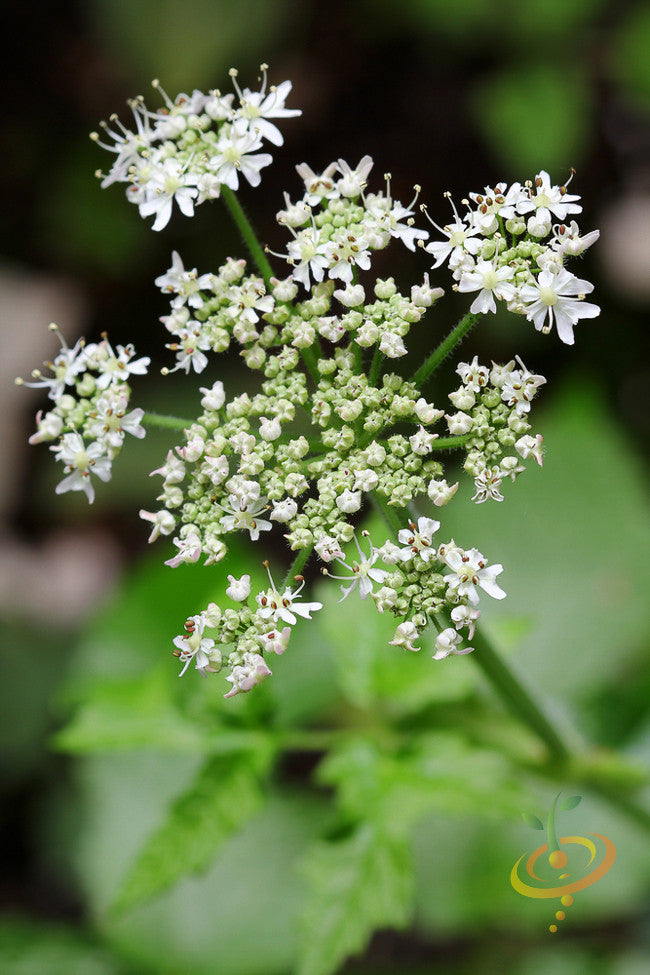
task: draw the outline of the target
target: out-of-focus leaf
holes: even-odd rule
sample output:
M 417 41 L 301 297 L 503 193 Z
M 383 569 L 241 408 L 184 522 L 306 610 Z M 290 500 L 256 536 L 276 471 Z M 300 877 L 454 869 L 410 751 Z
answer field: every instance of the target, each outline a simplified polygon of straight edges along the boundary
M 487 80 L 474 91 L 472 107 L 475 119 L 495 157 L 521 178 L 531 178 L 542 169 L 548 170 L 554 180 L 561 182 L 569 176 L 570 167 L 579 164 L 582 159 L 591 127 L 592 106 L 590 89 L 578 70 L 563 63 L 542 62 L 536 65 L 527 63 L 505 70 Z
M 298 914 L 305 902 L 305 887 L 294 867 L 325 827 L 329 813 L 325 800 L 301 789 L 270 790 L 269 801 L 260 812 L 226 840 L 208 871 L 185 879 L 156 898 L 117 915 L 108 911 L 125 874 L 150 833 L 163 819 L 176 794 L 189 786 L 198 768 L 189 756 L 142 753 L 94 756 L 79 762 L 79 777 L 84 787 L 84 799 L 77 831 L 76 863 L 90 913 L 98 919 L 106 938 L 133 963 L 129 975 L 150 970 L 158 975 L 177 975 L 190 969 L 196 975 L 243 975 L 282 975 L 294 969 Z
M 206 869 L 225 840 L 259 809 L 264 798 L 259 775 L 271 757 L 271 753 L 267 751 L 265 763 L 263 751 L 258 751 L 254 757 L 241 753 L 232 756 L 212 758 L 205 764 L 188 790 L 175 801 L 164 823 L 148 841 L 131 868 L 114 904 L 117 911 L 123 911 L 137 903 L 155 896 L 183 877 Z
M 53 745 L 60 750 L 81 754 L 93 752 L 151 747 L 196 754 L 209 750 L 210 742 L 199 724 L 183 716 L 171 701 L 168 677 L 160 667 L 141 677 L 97 685 L 88 700 L 79 707 L 70 723 L 53 737 Z
M 412 894 L 412 863 L 408 840 L 369 824 L 365 824 L 349 837 L 334 843 L 320 843 L 309 852 L 304 863 L 304 871 L 309 884 L 310 895 L 303 917 L 303 945 L 296 975 L 328 975 L 337 970 L 344 959 L 363 950 L 375 929 L 384 927 L 397 928 L 404 927 L 410 919 Z
M 378 823 L 387 828 L 407 830 L 425 813 L 434 810 L 449 814 L 495 815 L 516 814 L 529 799 L 519 783 L 520 775 L 513 775 L 506 761 L 496 753 L 470 746 L 452 733 L 427 734 L 415 739 L 410 745 L 394 753 L 384 753 L 376 746 L 357 737 L 329 754 L 317 771 L 320 781 L 336 786 L 341 807 L 350 817 Z
M 111 954 L 108 949 L 92 942 L 82 931 L 69 927 L 50 925 L 21 918 L 7 919 L 0 922 L 0 969 L 4 975 L 81 975 L 126 975 L 130 969 Z

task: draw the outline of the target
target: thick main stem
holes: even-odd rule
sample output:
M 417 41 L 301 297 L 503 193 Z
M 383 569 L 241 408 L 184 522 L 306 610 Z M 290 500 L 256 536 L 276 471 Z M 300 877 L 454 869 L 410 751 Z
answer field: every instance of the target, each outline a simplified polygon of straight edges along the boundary
M 482 315 L 469 313 L 461 319 L 455 327 L 412 376 L 411 381 L 419 388 L 439 366 L 446 357 L 452 352 L 455 347 L 479 320 Z

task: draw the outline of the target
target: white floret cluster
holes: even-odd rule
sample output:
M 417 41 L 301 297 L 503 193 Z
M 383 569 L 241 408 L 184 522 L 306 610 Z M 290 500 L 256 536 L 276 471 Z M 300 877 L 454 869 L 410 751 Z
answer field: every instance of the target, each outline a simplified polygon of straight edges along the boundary
M 131 100 L 129 106 L 133 115 L 134 128 L 126 128 L 115 115 L 102 126 L 104 140 L 96 131 L 90 137 L 116 157 L 108 174 L 99 173 L 103 187 L 119 182 L 128 184 L 126 195 L 138 208 L 142 218 L 154 216 L 153 230 L 162 230 L 170 220 L 174 203 L 183 214 L 192 217 L 195 205 L 220 197 L 223 185 L 236 192 L 242 176 L 252 187 L 261 183 L 261 170 L 272 163 L 272 154 L 262 151 L 265 141 L 277 146 L 283 145 L 283 136 L 274 121 L 302 114 L 299 110 L 286 108 L 285 103 L 292 87 L 290 81 L 268 86 L 267 65 L 262 65 L 262 82 L 259 90 L 241 89 L 237 81 L 237 70 L 231 69 L 230 75 L 236 92 L 223 94 L 218 89 L 205 93 L 195 89 L 190 96 L 182 92 L 172 102 L 156 80 L 153 84 L 164 100 L 164 105 L 153 112 L 147 108 L 142 97 Z
M 456 371 L 462 380 L 461 385 L 447 396 L 458 411 L 446 416 L 449 433 L 466 437 L 464 448 L 467 453 L 463 468 L 474 477 L 476 493 L 473 498 L 478 504 L 490 499 L 502 502 L 501 483 L 508 478 L 513 481 L 526 469 L 522 461 L 533 457 L 541 467 L 543 462 L 542 439 L 540 434 L 532 435 L 527 419 L 531 403 L 540 387 L 547 382 L 544 376 L 531 374 L 519 357 L 503 365 L 492 364 L 492 368 L 479 364 L 476 355 L 471 363 L 460 362 Z
M 37 369 L 32 374 L 33 382 L 16 381 L 22 385 L 46 389 L 53 404 L 50 410 L 38 412 L 36 419 L 37 431 L 28 439 L 31 444 L 50 442 L 56 459 L 64 465 L 65 478 L 56 486 L 56 494 L 82 490 L 91 504 L 94 499 L 93 475 L 106 483 L 110 480 L 112 463 L 119 453 L 127 433 L 140 439 L 146 435 L 141 422 L 145 411 L 139 408 L 127 412 L 131 392 L 128 380 L 131 375 L 144 375 L 151 360 L 147 357 L 136 358 L 133 346 L 119 346 L 115 351 L 105 337 L 98 343 L 86 344 L 82 338 L 72 348 L 68 347 L 57 326 L 53 324 L 49 327 L 61 341 L 61 349 L 54 360 L 45 364 L 51 375 L 45 376 Z
M 541 171 L 534 180 L 510 185 L 499 183 L 462 201 L 467 211 L 461 216 L 452 201 L 453 221 L 443 227 L 432 224 L 446 239 L 425 244 L 423 248 L 435 258 L 434 269 L 447 262 L 457 283 L 454 288 L 463 293 L 476 294 L 469 311 L 475 314 L 495 313 L 497 300 L 503 302 L 510 312 L 523 315 L 540 331 L 548 334 L 554 325 L 561 340 L 567 344 L 574 344 L 573 328 L 580 319 L 597 317 L 600 307 L 584 300 L 593 290 L 592 284 L 573 275 L 564 266 L 567 258 L 579 256 L 599 238 L 598 229 L 582 236 L 573 215 L 581 212 L 580 197 L 567 191 L 567 185 L 553 185 L 547 172 Z
M 530 430 L 530 405 L 546 379 L 529 371 L 520 358 L 486 367 L 475 358 L 456 367 L 461 384 L 447 396 L 454 410 L 446 413 L 438 399 L 423 395 L 422 385 L 480 316 L 495 312 L 499 301 L 546 333 L 554 323 L 561 341 L 573 343 L 573 325 L 600 312 L 584 298 L 593 287 L 565 270 L 565 259 L 579 255 L 598 238 L 597 230 L 582 237 L 572 216 L 580 211 L 577 198 L 542 172 L 532 182 L 492 186 L 462 202 L 467 211 L 439 230 L 445 240 L 426 243 L 430 232 L 415 227 L 416 195 L 407 207 L 392 197 L 390 175 L 378 193 L 367 188 L 374 160 L 364 155 L 354 167 L 339 158 L 319 173 L 301 163 L 302 196 L 294 202 L 287 193 L 276 220 L 291 236 L 278 258 L 288 264 L 288 275 L 276 277 L 260 244 L 250 244 L 257 270 L 251 271 L 244 260 L 228 258 L 215 272 L 186 267 L 178 251 L 155 283 L 171 304 L 162 321 L 175 362 L 162 372 L 203 373 L 217 354 L 235 350 L 257 379 L 250 390 L 233 395 L 221 378 L 202 387 L 197 419 L 156 418 L 180 433 L 155 475 L 162 478 L 158 510 L 139 512 L 150 525 L 150 541 L 170 535 L 172 552 L 165 563 L 172 568 L 201 560 L 208 566 L 224 561 L 233 534 L 258 545 L 279 532 L 295 556 L 286 580 L 277 586 L 264 559 L 270 585 L 254 593 L 250 575 L 229 576 L 224 599 L 189 618 L 173 646 L 183 670 L 225 674 L 229 698 L 251 689 L 271 675 L 270 658 L 286 650 L 294 625 L 323 607 L 306 596 L 303 569 L 313 552 L 320 558 L 322 574 L 341 583 L 342 599 L 357 596 L 399 620 L 391 644 L 413 652 L 428 625 L 436 629 L 433 659 L 471 652 L 482 593 L 501 600 L 500 564 L 490 564 L 477 548 L 434 540 L 441 523 L 423 513 L 450 504 L 459 487 L 444 466 L 451 448 L 464 451 L 464 469 L 474 480 L 476 502 L 503 501 L 502 484 L 521 475 L 529 458 L 543 464 L 542 436 Z M 271 158 L 262 143 L 283 144 L 275 121 L 301 113 L 284 105 L 292 83 L 268 87 L 265 65 L 260 90 L 241 89 L 232 70 L 235 94 L 193 92 L 168 99 L 158 112 L 149 111 L 140 97 L 131 103 L 136 129 L 127 131 L 115 118 L 104 128 L 113 141 L 100 143 L 117 157 L 101 185 L 128 182 L 127 195 L 158 231 L 168 223 L 174 203 L 189 217 L 199 203 L 222 195 L 246 240 L 255 237 L 233 195 L 242 176 L 254 187 Z M 126 434 L 143 437 L 143 410 L 128 411 L 130 375 L 144 373 L 149 359 L 136 359 L 132 346 L 112 348 L 106 338 L 94 345 L 63 346 L 46 379 L 36 371 L 33 384 L 47 389 L 54 408 L 38 415 L 34 442 L 49 441 L 66 474 L 56 491 L 81 490 L 93 501 L 92 474 L 105 481 Z M 424 275 L 404 294 L 390 277 L 372 275 L 373 255 L 397 240 L 415 254 L 419 245 L 434 258 L 434 270 L 447 261 L 459 292 L 474 295 L 469 312 L 408 380 L 393 369 L 407 353 L 410 328 L 421 323 L 444 292 Z M 374 540 L 358 524 L 371 503 L 382 512 L 394 536 Z

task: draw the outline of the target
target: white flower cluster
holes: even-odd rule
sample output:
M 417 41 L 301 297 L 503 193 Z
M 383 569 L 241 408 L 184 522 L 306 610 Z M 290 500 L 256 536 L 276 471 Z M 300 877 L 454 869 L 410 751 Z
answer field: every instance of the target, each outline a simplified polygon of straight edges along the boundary
M 90 136 L 103 148 L 115 154 L 116 158 L 108 174 L 99 173 L 104 187 L 116 182 L 128 183 L 127 198 L 138 206 L 141 217 L 156 216 L 152 228 L 158 232 L 169 223 L 174 202 L 183 215 L 193 216 L 195 205 L 220 197 L 222 185 L 237 191 L 241 175 L 253 187 L 261 183 L 260 170 L 272 163 L 272 155 L 262 151 L 264 140 L 275 146 L 283 145 L 283 136 L 273 120 L 300 115 L 301 111 L 285 108 L 285 102 L 291 90 L 291 81 L 285 81 L 278 86 L 267 86 L 267 65 L 262 65 L 262 83 L 259 91 L 239 88 L 235 68 L 230 73 L 236 92 L 223 95 L 220 91 L 181 93 L 172 102 L 156 80 L 153 85 L 163 98 L 165 105 L 156 111 L 148 110 L 141 96 L 129 102 L 135 125 L 134 129 L 126 128 L 115 115 L 102 126 L 105 136 L 113 142 L 102 141 L 98 132 Z
M 496 582 L 496 577 L 503 571 L 500 564 L 490 566 L 482 554 L 475 548 L 465 551 L 452 540 L 435 548 L 433 537 L 440 527 L 440 522 L 424 516 L 398 532 L 398 544 L 388 539 L 376 549 L 366 531 L 362 534 L 368 539 L 369 553 L 365 555 L 355 535 L 354 539 L 359 557 L 349 564 L 334 538 L 324 538 L 315 546 L 320 558 L 327 563 L 336 562 L 349 570 L 350 576 L 335 575 L 327 567 L 322 574 L 349 583 L 340 587 L 345 600 L 356 587 L 362 600 L 371 596 L 378 611 L 406 617 L 398 626 L 391 644 L 412 651 L 420 650 L 413 644 L 432 621 L 440 630 L 435 645 L 434 659 L 441 659 L 452 654 L 467 654 L 474 648 L 463 645 L 460 630 L 467 629 L 467 639 L 472 639 L 478 616 L 479 588 L 497 600 L 506 595 Z M 439 620 L 450 617 L 454 627 L 444 627 Z M 391 568 L 385 569 L 375 567 L 378 559 Z
M 52 375 L 46 377 L 37 369 L 32 374 L 33 382 L 16 381 L 21 385 L 47 389 L 54 406 L 46 412 L 39 411 L 36 418 L 37 432 L 28 439 L 31 444 L 56 441 L 50 448 L 64 467 L 65 477 L 56 487 L 56 494 L 83 490 L 91 504 L 94 499 L 94 486 L 91 480 L 92 474 L 105 482 L 110 480 L 112 462 L 120 451 L 127 433 L 138 438 L 145 437 L 145 430 L 141 423 L 144 413 L 140 408 L 127 412 L 130 395 L 129 376 L 145 374 L 150 360 L 146 357 L 136 359 L 133 346 L 118 346 L 114 351 L 106 337 L 98 343 L 86 344 L 82 338 L 72 349 L 68 347 L 57 326 L 53 324 L 49 327 L 61 341 L 61 350 L 52 362 L 45 363 Z
M 531 183 L 495 186 L 463 202 L 467 212 L 439 230 L 445 240 L 424 244 L 430 233 L 414 227 L 416 196 L 407 207 L 392 198 L 390 175 L 380 193 L 367 190 L 374 160 L 364 155 L 354 168 L 340 158 L 317 174 L 305 162 L 296 167 L 304 188 L 297 202 L 286 195 L 276 220 L 291 234 L 285 252 L 275 255 L 290 265 L 291 274 L 277 278 L 233 194 L 241 176 L 255 186 L 272 156 L 261 151 L 264 139 L 277 147 L 284 140 L 274 121 L 301 113 L 285 107 L 291 82 L 268 88 L 265 65 L 260 91 L 241 90 L 231 70 L 236 94 L 195 92 L 165 100 L 165 108 L 151 113 L 140 98 L 131 103 L 136 128 L 130 132 L 114 119 L 106 127 L 116 159 L 102 185 L 128 182 L 127 195 L 159 231 L 168 223 L 174 202 L 188 216 L 200 202 L 221 196 L 251 249 L 259 274 L 247 271 L 246 261 L 229 258 L 213 273 L 186 268 L 178 251 L 156 284 L 171 302 L 162 319 L 176 363 L 162 372 L 203 373 L 213 356 L 234 348 L 259 380 L 252 391 L 229 396 L 221 378 L 201 388 L 201 409 L 195 420 L 157 418 L 183 432 L 154 474 L 162 478 L 159 510 L 139 512 L 151 526 L 150 540 L 171 535 L 174 552 L 165 563 L 172 568 L 202 559 L 208 566 L 226 558 L 228 535 L 242 532 L 256 544 L 278 526 L 296 557 L 286 583 L 251 594 L 250 575 L 229 576 L 225 594 L 237 608 L 211 605 L 188 620 L 173 646 L 185 673 L 191 664 L 203 675 L 225 670 L 229 697 L 251 689 L 271 674 L 268 655 L 284 653 L 297 618 L 309 619 L 322 603 L 302 600 L 306 580 L 298 572 L 314 550 L 325 565 L 323 574 L 341 582 L 342 599 L 353 593 L 400 619 L 391 644 L 412 651 L 428 624 L 437 629 L 433 658 L 470 653 L 481 591 L 499 600 L 506 595 L 496 582 L 503 566 L 490 565 L 478 549 L 433 541 L 441 523 L 424 515 L 413 521 L 411 502 L 442 507 L 454 499 L 459 483 L 448 483 L 442 461 L 451 447 L 465 450 L 464 469 L 475 479 L 474 501 L 503 500 L 501 484 L 518 477 L 529 457 L 542 464 L 542 437 L 531 432 L 528 412 L 545 378 L 530 372 L 518 357 L 503 365 L 460 362 L 460 386 L 448 395 L 456 412 L 447 413 L 420 388 L 479 316 L 496 311 L 497 300 L 547 333 L 554 323 L 563 342 L 572 343 L 574 324 L 600 312 L 584 298 L 593 288 L 564 269 L 565 258 L 579 255 L 598 238 L 597 230 L 583 237 L 571 216 L 580 211 L 578 199 L 541 172 Z M 91 473 L 105 480 L 126 432 L 142 437 L 143 410 L 127 411 L 130 374 L 144 372 L 148 359 L 135 359 L 132 347 L 112 349 L 106 338 L 96 345 L 65 346 L 51 365 L 52 379 L 36 373 L 34 385 L 46 387 L 55 407 L 39 420 L 33 441 L 59 440 L 52 448 L 67 470 L 56 491 L 83 490 L 92 501 Z M 391 277 L 367 280 L 374 252 L 388 247 L 395 239 L 415 253 L 417 244 L 434 257 L 434 269 L 448 261 L 459 292 L 475 294 L 469 313 L 408 380 L 385 367 L 408 354 L 407 337 L 443 293 L 425 276 L 404 295 Z M 383 512 L 389 525 L 409 524 L 377 546 L 355 527 L 369 500 Z M 449 436 L 434 430 L 445 417 Z M 353 541 L 354 555 L 343 551 Z
M 446 416 L 449 432 L 453 435 L 465 435 L 467 455 L 463 468 L 474 477 L 476 492 L 473 498 L 478 504 L 490 498 L 497 501 L 504 500 L 499 488 L 503 480 L 509 477 L 513 482 L 526 468 L 520 461 L 533 457 L 541 467 L 543 462 L 542 436 L 529 434 L 531 427 L 527 420 L 531 402 L 540 386 L 547 382 L 544 376 L 531 374 L 517 356 L 518 369 L 513 359 L 505 365 L 492 364 L 492 368 L 480 365 L 476 356 L 471 363 L 460 362 L 456 370 L 462 381 L 461 386 L 448 395 L 457 412 Z
M 201 675 L 220 672 L 224 668 L 230 670 L 225 679 L 232 685 L 225 697 L 229 698 L 251 689 L 272 674 L 266 658 L 269 653 L 281 655 L 288 646 L 292 626 L 296 624 L 298 617 L 311 620 L 311 613 L 323 608 L 320 602 L 302 602 L 301 597 L 304 581 L 301 576 L 294 577 L 298 585 L 294 588 L 287 585 L 279 592 L 265 562 L 271 586 L 255 596 L 255 606 L 249 605 L 251 592 L 250 575 L 243 575 L 239 580 L 230 575 L 226 595 L 234 602 L 244 604 L 236 608 L 222 608 L 213 602 L 201 613 L 191 617 L 185 622 L 185 634 L 174 638 L 174 653 L 184 665 L 179 676 L 184 674 L 192 662 Z M 206 628 L 215 635 L 209 637 L 204 635 Z
M 580 255 L 599 238 L 599 230 L 581 236 L 577 222 L 569 218 L 582 211 L 578 195 L 567 193 L 567 186 L 552 185 L 548 173 L 541 171 L 532 182 L 508 184 L 499 183 L 481 193 L 470 193 L 470 200 L 462 200 L 467 212 L 461 217 L 452 201 L 453 221 L 443 227 L 432 224 L 446 239 L 427 244 L 423 248 L 435 258 L 434 269 L 447 261 L 461 293 L 477 293 L 469 310 L 474 314 L 496 312 L 496 300 L 504 302 L 509 311 L 524 315 L 540 331 L 548 334 L 554 323 L 561 341 L 574 344 L 573 326 L 581 319 L 595 317 L 601 312 L 598 306 L 584 300 L 593 290 L 592 284 L 573 275 L 564 266 L 566 258 Z

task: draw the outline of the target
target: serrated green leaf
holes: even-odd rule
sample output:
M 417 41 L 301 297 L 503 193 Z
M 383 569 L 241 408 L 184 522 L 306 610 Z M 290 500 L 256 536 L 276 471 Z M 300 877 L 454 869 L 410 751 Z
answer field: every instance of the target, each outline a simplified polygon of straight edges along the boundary
M 303 866 L 311 894 L 303 916 L 303 942 L 296 975 L 331 975 L 346 958 L 363 950 L 376 928 L 401 928 L 407 925 L 411 914 L 413 865 L 408 840 L 365 823 L 352 836 L 335 843 L 321 843 L 310 851 Z
M 537 830 L 543 830 L 544 826 L 539 818 L 531 814 L 526 813 L 522 813 L 521 815 L 524 822 L 530 827 Z
M 123 911 L 137 903 L 157 895 L 185 875 L 202 871 L 208 867 L 222 843 L 262 806 L 263 794 L 260 782 L 260 772 L 271 756 L 258 753 L 255 757 L 240 753 L 231 756 L 211 758 L 203 767 L 189 789 L 173 804 L 165 822 L 151 837 L 137 857 L 124 882 L 114 905 L 116 911 Z
M 563 810 L 570 810 L 574 808 L 581 803 L 582 797 L 580 796 L 572 796 L 574 797 L 569 797 L 560 803 L 559 808 Z

